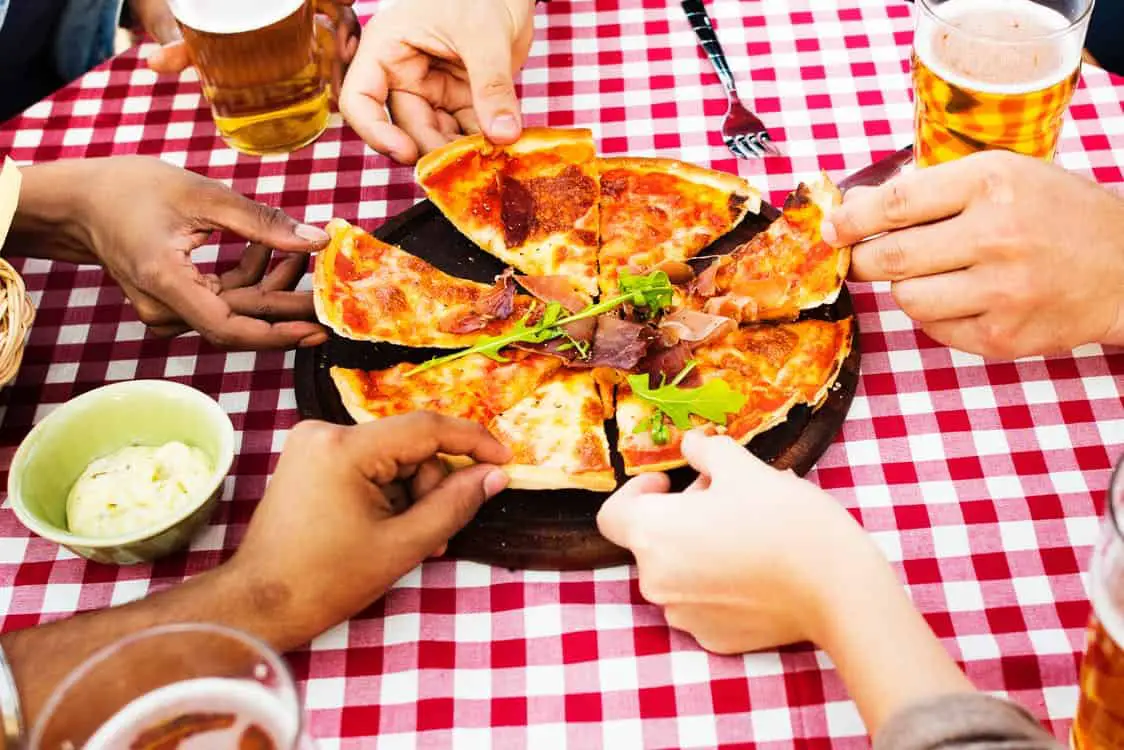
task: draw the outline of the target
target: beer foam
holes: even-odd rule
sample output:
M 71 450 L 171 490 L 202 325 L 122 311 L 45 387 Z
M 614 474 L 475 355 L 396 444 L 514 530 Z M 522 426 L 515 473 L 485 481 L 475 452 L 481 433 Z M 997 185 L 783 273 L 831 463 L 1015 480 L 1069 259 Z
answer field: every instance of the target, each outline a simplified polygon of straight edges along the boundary
M 949 83 L 977 92 L 999 94 L 1027 93 L 1046 89 L 1069 77 L 1078 66 L 1082 52 L 1083 26 L 1066 32 L 1072 23 L 1061 13 L 1031 0 L 949 0 L 935 7 L 936 20 L 921 8 L 915 36 L 915 54 L 935 74 Z M 948 26 L 975 26 L 970 30 L 959 33 L 974 39 L 974 44 L 965 44 L 959 51 L 976 66 L 985 55 L 1002 65 L 1005 50 L 1013 50 L 1019 43 L 1038 44 L 1043 51 L 1049 51 L 1056 60 L 1046 71 L 1036 71 L 1032 77 L 1014 82 L 981 80 L 966 73 L 940 57 L 939 44 L 945 44 L 958 32 L 948 30 Z M 988 24 L 987 15 L 993 24 L 997 18 L 1017 18 L 1023 29 L 1023 36 L 1001 36 L 1001 32 L 989 35 L 979 29 Z M 1032 53 L 1030 58 L 1039 63 L 1039 56 Z
M 169 0 L 169 6 L 178 21 L 198 31 L 216 34 L 233 34 L 259 29 L 277 22 L 291 15 L 308 0 Z

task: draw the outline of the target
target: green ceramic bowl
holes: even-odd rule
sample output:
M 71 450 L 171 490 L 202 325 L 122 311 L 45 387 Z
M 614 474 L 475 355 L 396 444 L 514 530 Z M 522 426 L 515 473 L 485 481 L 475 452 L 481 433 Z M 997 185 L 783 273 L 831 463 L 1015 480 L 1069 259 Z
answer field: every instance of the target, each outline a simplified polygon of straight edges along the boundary
M 95 389 L 62 405 L 32 429 L 15 454 L 9 473 L 8 494 L 17 517 L 29 530 L 86 558 L 103 563 L 130 564 L 150 561 L 184 548 L 198 530 L 208 522 L 221 493 L 222 482 L 229 470 L 234 456 L 234 428 L 228 416 L 214 400 L 193 388 L 170 381 L 142 380 L 114 384 Z M 69 490 L 91 461 L 130 445 L 158 446 L 171 441 L 180 441 L 206 452 L 214 469 L 206 487 L 185 511 L 149 528 L 114 538 L 94 538 L 75 535 L 67 531 L 66 502 Z

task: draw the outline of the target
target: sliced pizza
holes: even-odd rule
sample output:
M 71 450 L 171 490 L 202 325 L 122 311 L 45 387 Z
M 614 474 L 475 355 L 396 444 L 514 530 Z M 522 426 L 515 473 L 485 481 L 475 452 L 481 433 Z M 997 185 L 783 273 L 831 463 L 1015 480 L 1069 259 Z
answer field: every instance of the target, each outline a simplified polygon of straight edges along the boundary
M 591 131 L 528 128 L 515 144 L 496 147 L 480 135 L 464 137 L 425 155 L 416 165 L 416 178 L 430 199 L 461 232 L 486 251 L 527 274 L 539 276 L 563 275 L 588 296 L 596 295 L 599 196 L 594 144 Z
M 693 281 L 685 300 L 687 307 L 731 318 L 743 323 L 761 320 L 795 319 L 802 311 L 834 302 L 840 292 L 850 264 L 850 248 L 833 248 L 823 241 L 820 228 L 823 220 L 841 201 L 841 193 L 824 174 L 816 181 L 801 185 L 786 199 L 782 215 L 767 228 L 728 255 L 718 258 Z
M 617 279 L 622 268 L 637 273 L 648 271 L 668 261 L 683 262 L 692 257 L 737 225 L 747 213 L 760 211 L 761 194 L 738 176 L 670 159 L 656 158 L 618 157 L 597 160 L 600 179 L 600 223 L 599 284 L 602 294 L 612 294 L 617 288 Z
M 446 348 L 469 347 L 482 337 L 498 335 L 517 325 L 535 302 L 531 297 L 518 294 L 510 274 L 501 275 L 492 286 L 450 276 L 412 254 L 378 240 L 359 228 L 336 218 L 326 226 L 332 241 L 318 256 L 314 276 L 314 303 L 319 320 L 342 336 L 356 340 L 383 341 L 404 346 Z
M 686 350 L 666 373 L 684 369 L 689 357 L 695 364 L 680 386 L 684 389 L 698 388 L 713 380 L 723 380 L 743 404 L 737 412 L 728 415 L 725 426 L 691 415 L 691 426 L 729 435 L 742 444 L 784 421 L 792 408 L 803 403 L 816 409 L 824 401 L 852 347 L 852 323 L 850 318 L 835 322 L 812 320 L 774 325 L 756 324 L 732 331 L 723 338 L 692 351 Z M 679 447 L 684 433 L 650 402 L 633 392 L 627 382 L 619 385 L 615 416 L 619 427 L 618 450 L 623 456 L 626 474 L 673 469 L 686 464 Z
M 574 488 L 609 491 L 616 487 L 604 425 L 606 414 L 600 391 L 591 371 L 566 370 L 558 358 L 515 350 L 505 352 L 508 362 L 497 362 L 482 355 L 471 355 L 406 377 L 413 365 L 405 363 L 378 372 L 332 368 L 330 372 L 348 412 L 358 423 L 423 409 L 470 420 L 485 426 L 514 452 L 512 463 L 504 467 L 511 479 L 511 489 L 551 489 Z M 452 466 L 465 465 L 466 458 L 445 457 Z

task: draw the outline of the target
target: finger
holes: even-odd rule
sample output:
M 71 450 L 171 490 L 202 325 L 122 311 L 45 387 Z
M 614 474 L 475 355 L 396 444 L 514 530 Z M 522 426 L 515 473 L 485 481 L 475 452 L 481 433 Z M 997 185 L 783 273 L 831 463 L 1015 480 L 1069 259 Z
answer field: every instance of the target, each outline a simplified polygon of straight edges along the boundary
M 863 190 L 858 188 L 848 191 L 841 206 L 837 207 L 825 221 L 823 227 L 824 240 L 835 246 L 850 245 L 883 232 L 938 220 L 960 213 L 971 199 L 973 177 L 970 169 L 964 169 L 962 161 L 947 163 L 897 176 L 881 186 Z
M 217 297 L 203 286 L 200 280 L 176 272 L 160 278 L 155 282 L 157 288 L 149 291 L 211 343 L 221 348 L 259 350 L 319 345 L 327 338 L 324 329 L 315 323 L 286 321 L 274 323 L 236 313 L 225 299 L 226 295 L 237 294 L 238 289 Z
M 417 468 L 411 481 L 411 497 L 419 498 L 431 492 L 450 474 L 444 462 L 436 458 L 423 461 Z
M 855 245 L 852 249 L 850 277 L 858 281 L 891 281 L 952 271 L 968 267 L 977 261 L 975 232 L 968 231 L 968 223 L 962 218 L 893 231 Z
M 356 56 L 343 82 L 339 100 L 339 109 L 349 124 L 372 149 L 404 164 L 411 164 L 418 159 L 417 145 L 403 130 L 391 124 L 386 105 L 389 92 L 386 72 L 378 58 L 373 46 L 376 42 L 371 36 L 368 44 L 360 43 Z
M 643 505 L 654 495 L 665 493 L 670 489 L 670 481 L 665 473 L 645 473 L 634 477 L 627 482 L 604 502 L 597 516 L 597 525 L 602 535 L 611 542 L 625 548 L 630 548 L 631 529 L 638 514 L 643 514 Z
M 272 254 L 272 249 L 258 243 L 250 243 L 244 250 L 237 267 L 222 274 L 219 278 L 220 289 L 225 290 L 243 287 L 258 283 L 267 270 Z
M 359 425 L 349 430 L 346 450 L 353 461 L 367 477 L 377 484 L 384 484 L 396 476 L 397 466 L 404 463 L 419 463 L 435 457 L 438 453 L 472 457 L 477 463 L 502 464 L 511 459 L 511 451 L 479 424 L 467 420 L 443 416 L 432 412 L 418 411 Z
M 455 117 L 446 111 L 440 110 L 436 110 L 437 124 L 437 128 L 446 139 L 451 141 L 460 135 L 461 131 L 461 126 Z
M 985 356 L 989 354 L 990 348 L 984 337 L 980 323 L 982 316 L 952 320 L 944 320 L 927 323 L 922 326 L 923 332 L 942 345 L 962 351 Z
M 709 477 L 712 484 L 735 484 L 742 486 L 752 481 L 751 473 L 756 469 L 766 468 L 766 465 L 754 456 L 741 445 L 728 436 L 708 436 L 698 430 L 693 430 L 684 436 L 681 448 L 684 457 L 694 469 Z
M 304 276 L 308 267 L 309 256 L 299 253 L 284 253 L 281 259 L 277 264 L 259 283 L 261 289 L 268 292 L 277 291 L 290 291 L 296 287 Z
M 451 139 L 440 131 L 437 112 L 425 98 L 407 92 L 395 91 L 390 94 L 388 105 L 394 123 L 405 131 L 417 145 L 421 153 L 427 153 L 448 143 Z
M 162 74 L 178 74 L 188 68 L 191 64 L 186 44 L 182 41 L 176 41 L 162 46 L 153 52 L 146 60 L 148 67 L 155 72 Z
M 311 292 L 267 291 L 258 286 L 253 286 L 226 291 L 221 294 L 221 299 L 227 303 L 234 314 L 270 321 L 315 321 L 315 308 Z
M 710 477 L 704 474 L 700 474 L 683 492 L 687 493 L 704 491 L 710 488 L 711 482 Z
M 911 318 L 921 323 L 977 316 L 989 308 L 989 292 L 980 281 L 980 275 L 974 268 L 954 272 L 897 281 L 892 284 L 892 293 L 899 306 Z
M 313 226 L 299 223 L 279 209 L 254 201 L 234 191 L 217 181 L 207 180 L 195 206 L 191 207 L 196 215 L 196 220 L 205 227 L 227 229 L 252 242 L 261 243 L 272 248 L 289 251 L 313 252 L 327 245 L 330 238 L 324 230 Z
M 454 112 L 454 117 L 459 125 L 461 132 L 468 134 L 475 134 L 481 132 L 479 122 L 475 112 L 472 108 L 463 108 Z
M 483 503 L 506 487 L 509 480 L 503 470 L 493 466 L 478 464 L 453 473 L 444 479 L 428 493 L 420 498 L 405 512 L 386 521 L 392 528 L 388 529 L 403 557 L 408 558 L 411 564 L 433 554 L 472 519 Z
M 518 139 L 522 129 L 520 107 L 516 95 L 512 71 L 512 52 L 510 42 L 504 39 L 501 30 L 490 26 L 487 33 L 470 35 L 461 55 L 468 73 L 472 94 L 473 107 L 483 131 L 490 141 L 500 144 L 509 144 Z

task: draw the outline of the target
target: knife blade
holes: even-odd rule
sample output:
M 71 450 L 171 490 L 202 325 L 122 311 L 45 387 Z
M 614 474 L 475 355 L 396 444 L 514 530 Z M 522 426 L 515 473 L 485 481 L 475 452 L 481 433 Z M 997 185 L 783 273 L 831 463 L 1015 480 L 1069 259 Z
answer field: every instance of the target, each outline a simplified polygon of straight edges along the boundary
M 903 167 L 913 160 L 913 146 L 910 145 L 899 150 L 882 159 L 855 172 L 839 181 L 837 185 L 842 193 L 854 187 L 861 186 L 873 187 L 882 184 L 900 172 Z

